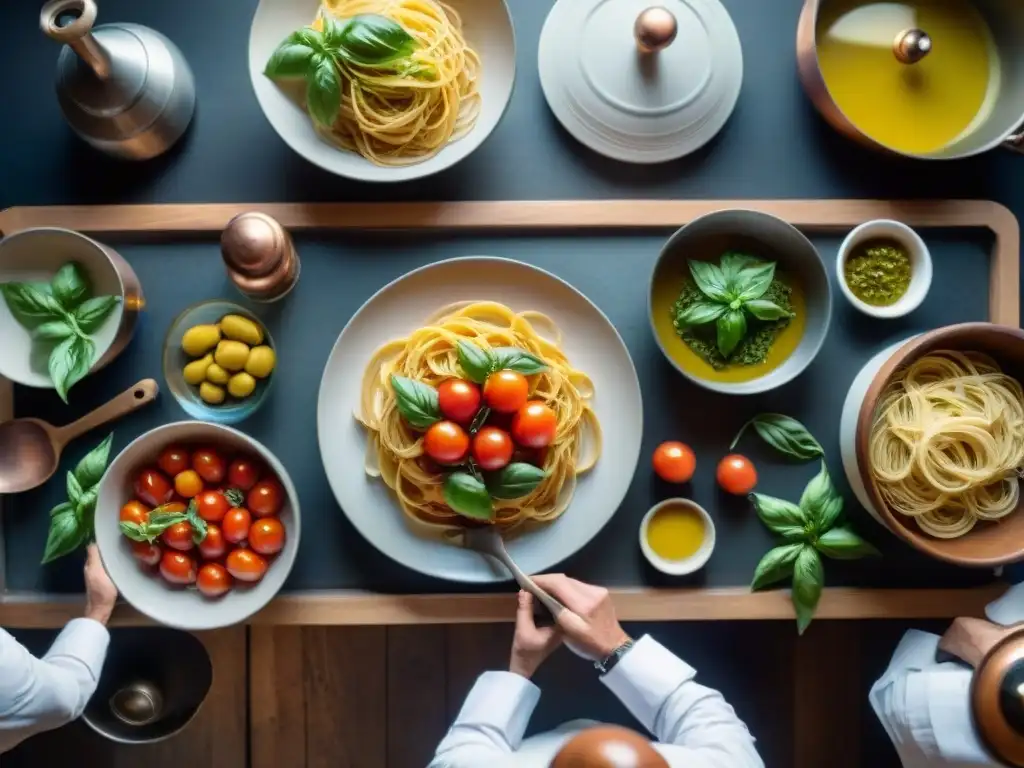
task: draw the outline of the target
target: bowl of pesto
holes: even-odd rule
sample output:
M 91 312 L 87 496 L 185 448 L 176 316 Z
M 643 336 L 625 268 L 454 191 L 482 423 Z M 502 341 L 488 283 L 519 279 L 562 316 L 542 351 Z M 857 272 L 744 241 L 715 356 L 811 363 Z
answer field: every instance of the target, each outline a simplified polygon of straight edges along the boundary
M 860 225 L 850 232 L 841 245 L 838 254 L 836 267 L 838 282 L 844 295 L 855 308 L 869 316 L 885 319 L 903 317 L 918 308 L 926 297 L 932 282 L 933 265 L 929 250 L 920 236 L 912 229 L 901 222 L 890 220 L 873 220 Z
M 752 210 L 729 209 L 703 216 L 682 227 L 665 244 L 653 271 L 649 288 L 648 311 L 654 338 L 670 363 L 688 379 L 710 390 L 731 394 L 755 394 L 772 390 L 794 379 L 814 360 L 825 340 L 831 319 L 832 297 L 827 268 L 813 244 L 796 228 L 775 216 Z

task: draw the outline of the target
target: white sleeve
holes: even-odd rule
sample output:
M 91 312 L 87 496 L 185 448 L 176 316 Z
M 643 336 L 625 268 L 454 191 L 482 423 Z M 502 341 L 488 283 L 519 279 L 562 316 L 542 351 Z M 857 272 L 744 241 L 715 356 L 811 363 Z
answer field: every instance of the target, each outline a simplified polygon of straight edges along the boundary
M 503 758 L 519 748 L 532 713 L 539 700 L 540 692 L 537 686 L 522 676 L 509 672 L 488 671 L 480 676 L 468 696 L 450 730 L 440 744 L 429 768 L 479 768 L 483 766 L 494 767 L 496 758 Z
M 58 727 L 79 717 L 96 688 L 109 643 L 109 633 L 102 624 L 91 619 L 80 618 L 70 621 L 42 659 L 37 659 L 8 633 L 0 629 L 0 742 L 12 745 L 36 733 Z
M 694 683 L 695 670 L 649 636 L 644 636 L 625 654 L 614 668 L 602 677 L 602 681 L 622 702 L 627 709 L 663 744 L 676 746 L 663 751 L 675 758 L 671 763 L 696 768 L 763 768 L 763 763 L 754 746 L 754 740 L 745 726 L 718 691 Z

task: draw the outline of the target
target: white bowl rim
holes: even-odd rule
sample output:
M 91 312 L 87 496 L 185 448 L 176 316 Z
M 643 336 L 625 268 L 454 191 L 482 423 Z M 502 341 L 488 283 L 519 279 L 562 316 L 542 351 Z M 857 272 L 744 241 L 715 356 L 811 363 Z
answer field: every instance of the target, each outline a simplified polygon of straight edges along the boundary
M 709 560 L 716 546 L 716 529 L 712 518 L 705 508 L 690 499 L 682 497 L 672 497 L 655 504 L 644 516 L 639 527 L 639 539 L 640 547 L 645 557 L 652 567 L 668 575 L 678 576 L 689 575 L 701 569 Z M 654 552 L 647 539 L 647 534 L 651 520 L 663 509 L 676 506 L 682 506 L 697 512 L 705 523 L 706 534 L 700 548 L 690 557 L 675 561 L 663 558 Z

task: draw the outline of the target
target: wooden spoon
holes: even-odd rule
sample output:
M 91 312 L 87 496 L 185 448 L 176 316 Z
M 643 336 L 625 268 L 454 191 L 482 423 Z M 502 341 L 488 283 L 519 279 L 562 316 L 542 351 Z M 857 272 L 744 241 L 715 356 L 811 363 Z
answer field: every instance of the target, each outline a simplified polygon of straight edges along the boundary
M 159 391 L 157 383 L 154 379 L 146 379 L 69 425 L 58 427 L 36 418 L 22 418 L 0 423 L 0 493 L 16 493 L 38 487 L 51 477 L 57 469 L 62 451 L 68 443 L 93 429 L 142 407 L 155 399 Z

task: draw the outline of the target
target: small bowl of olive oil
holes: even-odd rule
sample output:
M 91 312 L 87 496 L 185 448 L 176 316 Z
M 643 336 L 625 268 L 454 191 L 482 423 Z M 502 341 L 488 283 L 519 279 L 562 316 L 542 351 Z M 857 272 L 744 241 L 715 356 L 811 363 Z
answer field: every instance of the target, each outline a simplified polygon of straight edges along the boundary
M 933 267 L 930 252 L 923 240 L 915 231 L 903 223 L 891 220 L 873 220 L 860 225 L 850 232 L 840 247 L 837 260 L 837 277 L 842 292 L 854 307 L 866 315 L 886 319 L 902 317 L 917 309 L 925 299 L 932 283 Z
M 715 529 L 713 521 L 705 509 L 691 500 L 683 498 L 671 498 L 656 504 L 644 517 L 640 525 L 639 539 L 641 550 L 652 567 L 668 575 L 681 576 L 696 572 L 706 564 L 715 547 Z

